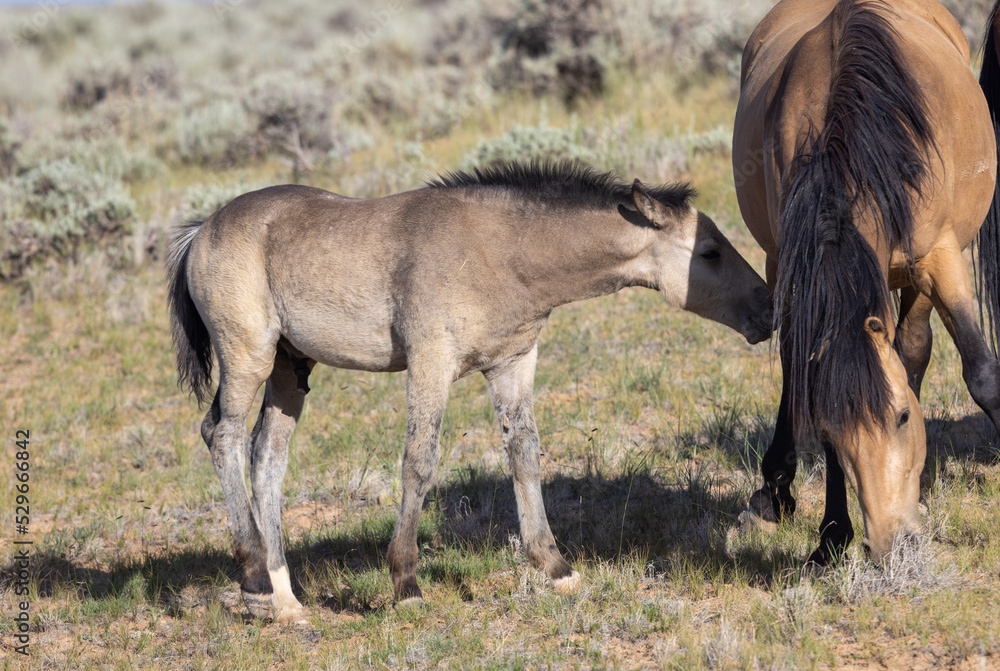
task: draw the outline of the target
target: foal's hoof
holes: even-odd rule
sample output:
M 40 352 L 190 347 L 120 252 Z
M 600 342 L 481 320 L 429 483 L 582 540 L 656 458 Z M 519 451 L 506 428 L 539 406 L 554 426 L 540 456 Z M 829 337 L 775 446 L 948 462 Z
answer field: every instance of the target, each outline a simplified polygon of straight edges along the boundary
M 308 621 L 306 617 L 305 609 L 301 607 L 295 608 L 284 608 L 279 611 L 275 619 L 276 624 L 291 624 L 301 626 L 308 625 Z
M 273 612 L 272 603 L 272 594 L 252 593 L 241 590 L 242 600 L 252 616 L 261 619 L 266 619 L 271 617 Z
M 579 585 L 581 578 L 580 573 L 573 569 L 570 574 L 561 578 L 551 579 L 550 583 L 553 588 L 563 594 L 569 594 L 576 590 Z

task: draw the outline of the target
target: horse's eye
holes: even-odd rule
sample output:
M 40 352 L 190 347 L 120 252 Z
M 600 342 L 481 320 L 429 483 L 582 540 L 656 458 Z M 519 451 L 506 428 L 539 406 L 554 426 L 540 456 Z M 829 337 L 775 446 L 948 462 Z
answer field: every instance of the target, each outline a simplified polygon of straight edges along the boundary
M 720 253 L 715 249 L 711 249 L 701 254 L 702 258 L 708 261 L 714 260 L 720 257 Z
M 898 427 L 901 427 L 907 423 L 910 417 L 910 410 L 904 410 L 901 414 L 898 421 Z

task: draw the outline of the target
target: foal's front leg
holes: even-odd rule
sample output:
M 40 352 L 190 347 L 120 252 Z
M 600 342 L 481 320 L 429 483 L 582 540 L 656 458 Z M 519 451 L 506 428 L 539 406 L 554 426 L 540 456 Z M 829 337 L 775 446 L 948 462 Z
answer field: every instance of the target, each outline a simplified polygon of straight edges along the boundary
M 538 345 L 525 355 L 485 372 L 491 396 L 501 427 L 503 443 L 508 455 L 513 478 L 522 539 L 527 554 L 533 565 L 545 572 L 554 587 L 561 591 L 571 591 L 579 583 L 579 574 L 567 563 L 558 550 L 546 516 L 540 486 L 539 439 L 532 409 L 532 391 Z
M 453 375 L 453 368 L 448 361 L 412 359 L 408 362 L 407 385 L 407 429 L 402 468 L 402 499 L 400 511 L 387 555 L 396 602 L 423 598 L 416 577 L 418 556 L 417 535 L 419 517 L 425 497 L 434 481 L 439 458 L 439 442 L 442 420 Z

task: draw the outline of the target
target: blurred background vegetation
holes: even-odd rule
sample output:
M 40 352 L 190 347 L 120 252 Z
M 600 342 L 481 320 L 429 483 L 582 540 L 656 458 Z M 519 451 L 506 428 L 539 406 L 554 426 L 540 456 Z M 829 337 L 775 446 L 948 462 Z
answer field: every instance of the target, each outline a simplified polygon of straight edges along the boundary
M 316 667 L 523 667 L 810 668 L 875 660 L 890 668 L 997 665 L 1000 465 L 992 426 L 968 397 L 957 353 L 939 323 L 922 399 L 929 444 L 923 486 L 927 533 L 945 559 L 925 562 L 918 579 L 865 578 L 863 560 L 815 582 L 799 573 L 822 517 L 824 459 L 803 454 L 795 524 L 731 538 L 739 513 L 758 484 L 759 457 L 771 439 L 781 373 L 767 344 L 750 347 L 727 328 L 666 307 L 655 293 L 638 289 L 556 310 L 541 340 L 536 392 L 547 510 L 560 545 L 586 575 L 581 595 L 566 598 L 542 587 L 517 546 L 516 510 L 485 382 L 476 375 L 454 385 L 442 431 L 440 483 L 423 514 L 420 578 L 433 607 L 409 613 L 391 609 L 392 588 L 382 558 L 397 511 L 405 378 L 320 367 L 293 442 L 283 490 L 292 582 L 313 615 L 310 630 L 266 630 L 242 620 L 222 492 L 198 430 L 204 410 L 177 387 L 161 264 L 169 226 L 188 217 L 204 217 L 239 193 L 267 184 L 302 182 L 361 198 L 413 188 L 440 172 L 511 158 L 573 158 L 649 182 L 690 180 L 699 191 L 697 202 L 760 272 L 764 257 L 743 226 L 734 194 L 730 153 L 741 49 L 772 0 L 331 0 L 96 3 L 43 0 L 0 8 L 0 410 L 5 426 L 30 428 L 32 437 L 33 637 L 40 655 L 23 668 L 157 668 L 187 656 L 221 668 Z M 972 46 L 974 68 L 990 0 L 947 0 Z M 0 564 L 0 610 L 14 612 L 8 569 Z M 0 481 L 0 516 L 13 516 L 13 479 Z M 857 594 L 874 581 L 889 585 L 874 596 Z M 13 620 L 2 619 L 0 638 L 12 633 Z M 857 536 L 863 522 L 851 497 Z
M 165 228 L 178 217 L 208 213 L 239 192 L 271 182 L 308 182 L 360 198 L 414 187 L 436 172 L 504 158 L 574 157 L 603 168 L 661 181 L 687 175 L 691 156 L 699 152 L 727 153 L 730 136 L 728 122 L 704 129 L 698 109 L 685 126 L 655 124 L 676 94 L 714 79 L 728 82 L 725 96 L 735 100 L 741 50 L 751 29 L 771 4 L 770 0 L 497 0 L 391 0 L 360 5 L 354 2 L 219 0 L 212 2 L 142 2 L 81 6 L 57 0 L 0 8 L 0 220 L 2 224 L 1 280 L 18 279 L 34 261 L 100 251 L 116 266 L 141 264 L 161 255 Z M 620 97 L 625 110 L 634 94 L 621 82 L 650 81 L 658 97 L 634 100 L 653 116 L 626 113 L 614 120 L 577 115 L 593 99 Z M 975 47 L 988 7 L 988 0 L 948 0 Z M 536 111 L 527 124 L 512 123 L 503 110 L 527 107 Z

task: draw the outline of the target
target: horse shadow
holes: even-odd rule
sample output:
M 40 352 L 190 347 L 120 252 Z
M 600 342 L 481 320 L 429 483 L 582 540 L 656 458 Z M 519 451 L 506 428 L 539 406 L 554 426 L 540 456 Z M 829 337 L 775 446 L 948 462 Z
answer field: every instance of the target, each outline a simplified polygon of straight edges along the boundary
M 549 522 L 562 551 L 572 561 L 623 562 L 641 558 L 649 574 L 680 566 L 696 566 L 726 581 L 728 575 L 764 588 L 805 560 L 794 549 L 742 547 L 733 552 L 726 539 L 759 479 L 759 459 L 770 440 L 774 427 L 756 419 L 743 432 L 722 440 L 715 436 L 717 447 L 746 469 L 741 481 L 735 482 L 732 470 L 689 459 L 666 474 L 644 462 L 631 462 L 612 475 L 599 473 L 555 474 L 542 487 Z M 240 573 L 228 541 L 198 547 L 152 551 L 97 568 L 69 556 L 58 548 L 42 548 L 30 559 L 39 597 L 49 597 L 74 591 L 80 599 L 120 603 L 123 609 L 144 599 L 178 615 L 190 606 L 184 593 L 190 586 L 202 594 L 231 590 Z M 452 563 L 433 560 L 442 554 L 496 555 L 499 550 L 519 550 L 518 516 L 511 478 L 499 469 L 468 466 L 452 471 L 428 496 L 418 536 L 422 559 L 421 580 L 454 585 L 465 598 L 474 598 L 466 575 Z M 327 586 L 313 596 L 317 604 L 332 611 L 363 613 L 385 610 L 391 606 L 391 592 L 386 575 L 385 554 L 395 522 L 395 511 L 381 507 L 361 523 L 307 535 L 287 545 L 286 557 L 301 589 L 319 589 L 316 577 L 306 587 L 302 575 L 336 576 L 348 586 Z M 992 424 L 980 413 L 956 419 L 932 419 L 927 422 L 928 449 L 924 483 L 949 469 L 1000 464 L 1000 454 Z M 678 445 L 695 447 L 705 440 L 705 432 L 679 437 Z M 11 565 L 5 567 L 3 587 L 10 587 L 16 578 Z

